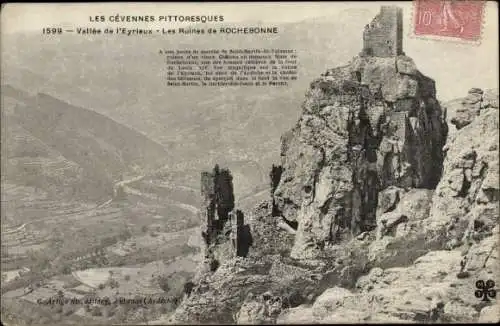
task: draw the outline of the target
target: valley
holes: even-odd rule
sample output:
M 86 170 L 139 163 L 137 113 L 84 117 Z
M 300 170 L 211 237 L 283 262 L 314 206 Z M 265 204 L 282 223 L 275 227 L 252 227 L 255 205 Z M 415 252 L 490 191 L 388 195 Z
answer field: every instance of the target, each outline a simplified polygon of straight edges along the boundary
M 52 311 L 57 305 L 39 305 L 36 300 L 45 300 L 62 295 L 67 298 L 102 297 L 122 297 L 131 298 L 137 295 L 166 296 L 175 299 L 182 295 L 182 286 L 194 273 L 199 262 L 202 244 L 195 188 L 188 186 L 178 186 L 145 176 L 141 176 L 119 182 L 115 185 L 116 193 L 114 197 L 92 204 L 74 200 L 65 202 L 52 198 L 48 194 L 30 187 L 3 183 L 2 200 L 6 218 L 2 220 L 2 299 L 12 305 L 31 306 L 36 312 L 32 317 Z M 60 316 L 79 322 L 100 323 L 118 312 L 102 312 L 101 319 L 93 309 L 109 309 L 98 304 L 88 308 L 83 304 L 68 309 L 64 304 Z M 170 305 L 148 305 L 146 315 L 151 318 L 176 306 L 173 301 Z M 160 278 L 175 283 L 166 290 L 161 288 Z M 140 321 L 132 313 L 127 312 L 126 319 L 130 321 Z M 242 201 L 252 202 L 252 193 L 242 197 Z M 137 305 L 130 305 L 129 311 L 137 310 Z M 17 318 L 26 318 L 24 309 Z M 58 320 L 47 317 L 47 323 Z M 260 194 L 268 190 L 255 193 L 257 198 Z
M 63 319 L 69 323 L 82 323 L 98 324 L 110 320 L 121 322 L 138 322 L 155 318 L 175 308 L 183 293 L 183 286 L 192 277 L 201 258 L 200 249 L 202 245 L 198 201 L 200 165 L 211 163 L 202 160 L 173 163 L 163 147 L 139 133 L 108 118 L 80 107 L 76 107 L 46 94 L 31 94 L 8 85 L 2 85 L 2 92 L 2 152 L 2 217 L 1 221 L 2 273 L 2 313 L 11 321 L 53 323 Z M 235 169 L 237 177 L 245 181 L 238 190 L 243 205 L 252 205 L 266 189 L 264 169 L 251 160 L 225 161 Z M 88 298 L 131 298 L 144 295 L 169 298 L 168 304 L 154 304 L 141 307 L 135 304 L 116 304 L 111 308 Z M 78 304 L 53 304 L 65 301 L 61 298 L 78 301 Z

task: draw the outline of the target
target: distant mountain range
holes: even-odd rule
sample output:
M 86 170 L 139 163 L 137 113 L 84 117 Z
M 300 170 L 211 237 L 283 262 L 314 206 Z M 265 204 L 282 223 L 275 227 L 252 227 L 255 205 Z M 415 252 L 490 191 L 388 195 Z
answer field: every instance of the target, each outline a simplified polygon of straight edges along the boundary
M 161 144 L 177 163 L 196 160 L 211 161 L 221 158 L 228 160 L 253 160 L 266 169 L 279 159 L 278 148 L 280 135 L 296 121 L 300 111 L 300 103 L 310 80 L 328 68 L 346 62 L 362 48 L 359 39 L 354 40 L 342 36 L 362 33 L 362 23 L 351 22 L 349 15 L 340 14 L 332 20 L 321 19 L 278 25 L 281 32 L 273 37 L 258 35 L 214 37 L 191 35 L 182 35 L 150 37 L 88 37 L 69 35 L 54 38 L 32 33 L 7 35 L 3 41 L 5 45 L 2 55 L 3 80 L 18 89 L 48 94 L 73 105 L 91 109 L 139 131 Z M 158 54 L 159 49 L 196 48 L 224 49 L 237 48 L 265 48 L 298 49 L 300 78 L 289 87 L 277 87 L 263 91 L 257 88 L 191 88 L 167 87 L 163 74 L 165 68 L 164 57 Z M 373 14 L 367 11 L 365 16 L 369 17 Z
M 92 182 L 88 189 L 99 188 L 110 192 L 109 183 L 135 169 L 150 169 L 157 163 L 164 166 L 159 171 L 168 172 L 174 165 L 176 173 L 185 171 L 189 185 L 198 186 L 200 170 L 210 168 L 217 162 L 233 165 L 232 169 L 238 169 L 239 162 L 251 162 L 255 169 L 240 180 L 241 194 L 246 194 L 248 190 L 263 185 L 262 176 L 268 173 L 271 163 L 279 162 L 279 137 L 296 122 L 300 114 L 300 107 L 309 82 L 327 69 L 346 63 L 361 50 L 361 34 L 365 23 L 374 16 L 371 10 L 341 10 L 336 16 L 311 19 L 296 23 L 278 24 L 280 33 L 275 35 L 234 35 L 220 36 L 178 35 L 145 37 L 64 35 L 55 37 L 32 33 L 5 34 L 2 41 L 2 83 L 11 86 L 2 90 L 2 95 L 17 104 L 11 104 L 7 142 L 12 153 L 17 153 L 28 145 L 15 142 L 20 138 L 28 139 L 35 152 L 56 157 L 76 171 L 71 177 Z M 164 77 L 164 57 L 158 54 L 159 49 L 224 49 L 249 48 L 297 49 L 299 61 L 299 78 L 288 87 L 277 87 L 264 90 L 251 87 L 200 88 L 167 87 Z M 9 155 L 10 176 L 19 175 L 21 166 L 16 160 L 37 156 L 25 153 Z M 241 171 L 248 171 L 247 163 L 243 163 Z
M 46 94 L 40 93 L 33 96 L 10 85 L 2 85 L 2 125 L 4 133 L 2 139 L 2 178 L 10 182 L 37 187 L 46 190 L 65 193 L 72 196 L 98 197 L 111 194 L 113 190 L 113 183 L 125 177 L 155 170 L 168 162 L 168 155 L 164 148 L 142 134 L 99 113 L 72 105 Z

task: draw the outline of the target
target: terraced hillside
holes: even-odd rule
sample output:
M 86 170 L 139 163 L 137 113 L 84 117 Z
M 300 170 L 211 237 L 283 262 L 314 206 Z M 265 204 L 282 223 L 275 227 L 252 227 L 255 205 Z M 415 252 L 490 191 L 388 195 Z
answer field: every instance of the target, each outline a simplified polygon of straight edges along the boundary
M 65 194 L 73 198 L 77 196 L 86 199 L 96 199 L 102 196 L 111 194 L 113 183 L 125 177 L 154 170 L 168 161 L 168 156 L 163 147 L 140 133 L 94 111 L 74 106 L 45 94 L 32 95 L 5 84 L 2 88 L 2 115 L 4 134 L 2 148 L 2 178 L 16 184 L 42 188 L 58 195 Z

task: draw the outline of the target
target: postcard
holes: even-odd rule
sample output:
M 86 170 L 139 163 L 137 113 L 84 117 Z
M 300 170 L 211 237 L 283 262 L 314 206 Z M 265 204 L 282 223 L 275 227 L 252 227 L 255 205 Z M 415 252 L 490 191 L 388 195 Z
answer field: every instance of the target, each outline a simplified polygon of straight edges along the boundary
M 498 2 L 489 1 L 418 0 L 395 2 L 330 2 L 6 3 L 1 11 L 1 319 L 5 325 L 78 325 L 455 323 L 499 322 L 499 205 Z

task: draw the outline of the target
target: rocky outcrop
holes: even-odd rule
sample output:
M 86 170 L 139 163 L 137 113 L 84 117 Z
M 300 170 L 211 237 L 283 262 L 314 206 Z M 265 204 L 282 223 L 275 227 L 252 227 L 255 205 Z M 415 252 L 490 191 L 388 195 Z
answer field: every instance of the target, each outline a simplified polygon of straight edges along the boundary
M 300 315 L 307 316 L 309 323 L 333 323 L 344 322 L 348 323 L 377 322 L 476 322 L 481 314 L 484 320 L 491 322 L 498 321 L 499 316 L 494 310 L 495 306 L 494 302 L 483 302 L 474 296 L 475 282 L 468 279 L 457 278 L 456 274 L 461 270 L 460 263 L 463 257 L 459 249 L 451 251 L 433 251 L 419 258 L 410 267 L 373 268 L 369 273 L 358 280 L 355 288 L 351 289 L 336 287 L 328 289 L 316 299 L 313 305 L 284 310 L 277 319 L 278 323 L 289 323 L 294 316 Z M 490 262 L 487 267 L 474 275 L 475 279 L 498 279 L 499 272 L 494 263 Z
M 468 93 L 468 94 L 465 98 L 461 100 L 461 107 L 457 109 L 454 115 L 450 121 L 456 128 L 458 130 L 462 128 L 471 123 L 474 118 L 479 115 L 482 105 L 482 97 L 484 92 L 478 88 L 472 88 Z
M 480 115 L 481 110 L 492 108 L 498 108 L 498 89 L 493 89 L 483 90 L 479 88 L 471 88 L 466 96 L 449 102 L 443 105 L 447 113 L 447 121 L 454 129 L 458 130 L 470 124 L 476 117 Z
M 456 322 L 499 321 L 499 312 L 494 301 L 482 301 L 474 296 L 476 280 L 500 280 L 498 249 L 498 210 L 499 194 L 498 171 L 498 107 L 493 96 L 482 100 L 478 115 L 467 125 L 457 130 L 442 148 L 446 131 L 439 105 L 433 99 L 434 93 L 424 87 L 416 93 L 425 105 L 405 113 L 404 134 L 399 129 L 398 120 L 389 120 L 397 102 L 385 86 L 391 79 L 379 84 L 383 92 L 376 92 L 377 78 L 368 84 L 368 101 L 345 89 L 345 76 L 328 79 L 326 91 L 322 90 L 316 99 L 307 98 L 303 116 L 297 126 L 282 138 L 283 165 L 272 169 L 270 175 L 274 198 L 259 205 L 248 217 L 255 245 L 245 258 L 232 256 L 230 243 L 218 240 L 210 252 L 220 264 L 214 267 L 209 255 L 192 281 L 193 287 L 172 316 L 169 323 L 237 323 L 241 324 L 371 322 Z M 367 115 L 374 106 L 373 93 L 382 96 L 378 106 L 383 108 L 377 118 Z M 318 111 L 308 112 L 315 102 L 326 97 L 332 102 Z M 405 57 L 397 69 L 419 75 Z M 428 79 L 417 80 L 417 84 L 433 85 Z M 335 95 L 339 88 L 341 82 L 344 91 Z M 309 94 L 319 92 L 314 85 Z M 367 88 L 354 83 L 357 90 Z M 350 66 L 333 71 L 346 71 Z M 350 102 L 341 104 L 347 98 Z
M 380 197 L 384 200 L 379 207 L 379 214 L 377 214 L 377 240 L 388 235 L 396 237 L 403 237 L 420 226 L 420 222 L 428 217 L 431 199 L 434 191 L 427 189 L 413 189 L 406 191 L 402 189 L 391 187 L 382 192 Z M 386 208 L 388 202 L 391 206 Z
M 497 304 L 476 298 L 476 280 L 500 280 L 498 249 L 500 192 L 498 178 L 498 93 L 473 89 L 447 117 L 436 99 L 434 82 L 421 74 L 408 56 L 400 55 L 392 57 L 355 57 L 348 65 L 330 70 L 311 83 L 303 105 L 303 114 L 294 128 L 282 136 L 281 149 L 282 163 L 270 171 L 272 197 L 249 214 L 249 224 L 255 245 L 245 258 L 229 256 L 230 246 L 225 241 L 216 241 L 211 251 L 220 263 L 214 269 L 209 256 L 194 279 L 191 294 L 184 299 L 172 318 L 172 323 L 238 323 L 242 324 L 372 322 L 470 322 L 499 320 Z M 456 127 L 449 139 L 446 119 L 454 121 Z
M 262 256 L 258 259 L 237 257 L 223 262 L 215 272 L 209 272 L 208 268 L 199 271 L 193 282 L 194 286 L 189 297 L 185 298 L 168 322 L 173 324 L 184 323 L 218 324 L 231 323 L 269 323 L 276 318 L 283 309 L 296 306 L 318 295 L 318 280 L 311 276 L 314 272 L 290 264 L 278 256 Z M 282 277 L 283 273 L 293 271 L 286 279 Z
M 283 309 L 283 303 L 281 297 L 277 296 L 273 296 L 273 294 L 269 292 L 265 292 L 263 295 L 256 296 L 250 293 L 246 299 L 237 315 L 237 324 L 268 324 L 274 322 Z
M 464 242 L 479 240 L 484 236 L 488 236 L 492 228 L 499 223 L 498 217 L 500 193 L 499 186 L 499 153 L 498 142 L 499 132 L 498 101 L 494 102 L 491 98 L 486 101 L 481 100 L 480 103 L 489 103 L 479 107 L 479 114 L 467 125 L 462 128 L 449 140 L 444 148 L 446 156 L 443 169 L 443 176 L 435 191 L 433 198 L 427 228 L 432 229 L 445 226 L 449 232 L 450 245 L 457 246 Z M 474 90 L 477 94 L 483 92 Z
M 202 234 L 202 235 L 208 247 L 216 242 L 216 238 L 221 232 L 229 218 L 229 214 L 234 208 L 234 198 L 232 178 L 230 171 L 226 169 L 222 169 L 216 164 L 212 172 L 201 172 L 201 194 L 202 200 L 200 212 L 202 223 L 206 226 L 206 230 Z
M 442 148 L 446 139 L 447 130 L 443 113 L 435 96 L 434 81 L 420 73 L 409 56 L 400 56 L 387 58 L 367 57 L 355 57 L 349 65 L 329 70 L 320 78 L 312 82 L 303 105 L 303 114 L 295 127 L 282 137 L 282 175 L 273 197 L 277 209 L 286 220 L 299 222 L 292 256 L 299 258 L 309 258 L 317 256 L 324 246 L 341 240 L 345 234 L 356 234 L 374 229 L 377 222 L 376 213 L 380 193 L 391 187 L 433 189 L 440 178 L 442 159 Z
M 358 237 L 358 241 L 369 242 L 367 263 L 372 267 L 370 271 L 358 279 L 355 287 L 332 287 L 324 291 L 313 304 L 284 309 L 277 319 L 277 323 L 293 323 L 293 319 L 302 316 L 310 323 L 346 322 L 500 322 L 500 313 L 494 300 L 484 301 L 475 297 L 476 280 L 500 280 L 500 262 L 498 252 L 499 229 L 498 210 L 498 112 L 497 101 L 490 95 L 489 106 L 480 108 L 480 113 L 466 126 L 461 129 L 446 143 L 443 175 L 435 191 L 426 189 L 411 189 L 407 191 L 398 187 L 390 187 L 380 193 L 377 217 L 378 224 L 375 237 L 371 236 Z M 482 173 L 473 173 L 477 163 L 484 168 Z M 463 190 L 463 180 L 469 180 L 470 184 Z M 456 175 L 462 177 L 454 181 Z

